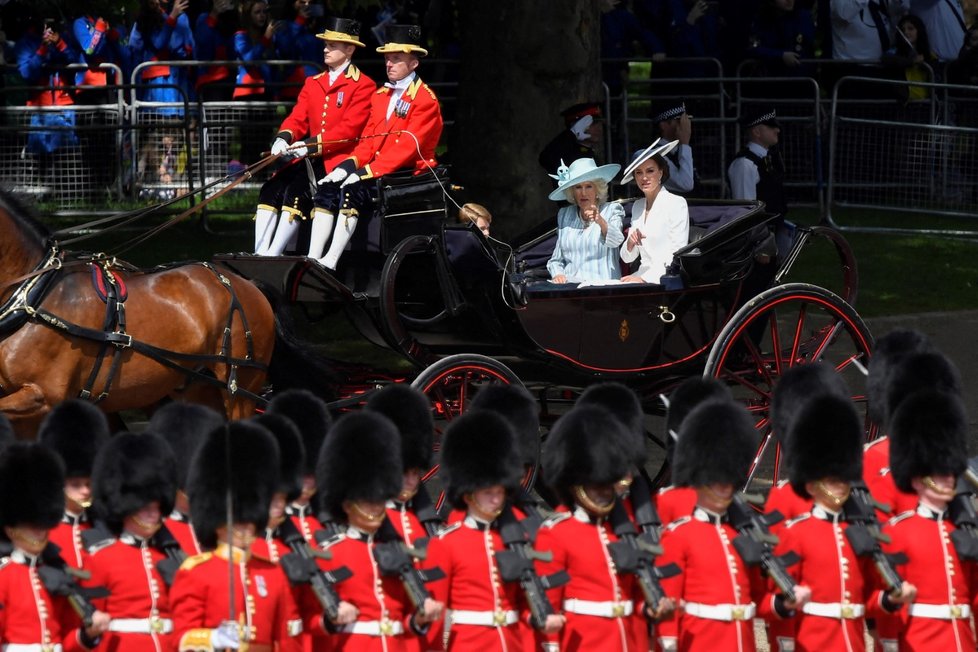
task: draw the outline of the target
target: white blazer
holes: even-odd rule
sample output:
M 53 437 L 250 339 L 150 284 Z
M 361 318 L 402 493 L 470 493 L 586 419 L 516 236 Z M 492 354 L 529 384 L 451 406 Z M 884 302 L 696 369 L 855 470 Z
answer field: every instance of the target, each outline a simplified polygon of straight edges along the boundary
M 645 198 L 635 201 L 632 207 L 631 231 L 637 229 L 645 236 L 641 243 L 628 251 L 628 237 L 619 251 L 623 262 L 630 263 L 641 255 L 641 262 L 637 273 L 645 282 L 658 284 L 667 267 L 672 261 L 674 252 L 688 244 L 689 234 L 689 216 L 687 203 L 685 198 L 671 193 L 663 187 L 658 193 L 650 210 L 646 215 L 645 208 L 646 202 Z

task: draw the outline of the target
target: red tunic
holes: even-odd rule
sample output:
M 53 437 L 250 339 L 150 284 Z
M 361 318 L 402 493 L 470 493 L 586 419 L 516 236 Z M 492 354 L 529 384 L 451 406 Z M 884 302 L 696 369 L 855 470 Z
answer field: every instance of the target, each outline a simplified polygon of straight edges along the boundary
M 731 543 L 738 533 L 728 522 L 697 507 L 692 516 L 677 520 L 667 527 L 662 538 L 663 555 L 659 559 L 660 565 L 675 563 L 682 569 L 681 574 L 662 581 L 663 590 L 688 610 L 688 602 L 700 605 L 735 605 L 739 608 L 755 604 L 757 616 L 768 617 L 773 614 L 773 596 L 769 596 L 759 569 L 747 569 Z M 676 639 L 679 650 L 692 652 L 722 650 L 752 652 L 755 648 L 753 622 L 749 620 L 719 620 L 700 617 L 681 610 L 675 618 L 658 623 L 656 635 L 662 645 L 662 639 Z
M 67 565 L 76 569 L 84 569 L 88 554 L 81 537 L 81 533 L 91 528 L 86 512 L 78 515 L 65 511 L 59 524 L 49 532 L 49 541 L 57 545 L 60 549 L 60 555 Z
M 184 553 L 189 556 L 193 556 L 199 554 L 203 551 L 197 539 L 192 526 L 187 515 L 174 511 L 171 515 L 164 520 L 164 524 L 179 544 Z
M 88 649 L 79 641 L 80 619 L 64 598 L 51 596 L 43 586 L 36 570 L 36 560 L 16 549 L 11 555 L 0 560 L 0 603 L 3 607 L 0 611 L 0 644 L 54 645 L 62 644 L 64 652 L 74 652 Z
M 173 644 L 172 634 L 164 633 L 162 626 L 165 621 L 172 631 L 172 621 L 167 588 L 156 568 L 156 563 L 166 558 L 165 554 L 124 533 L 120 538 L 104 547 L 92 551 L 87 568 L 92 574 L 86 585 L 106 587 L 110 592 L 109 597 L 93 600 L 94 606 L 110 615 L 112 619 L 131 619 L 144 621 L 147 631 L 143 633 L 114 631 L 121 628 L 118 623 L 110 624 L 110 631 L 104 634 L 99 649 L 108 652 L 168 652 Z
M 914 615 L 916 605 L 968 605 L 974 609 L 976 590 L 975 563 L 961 562 L 949 538 L 956 526 L 945 519 L 947 513 L 937 513 L 921 505 L 915 511 L 905 512 L 895 517 L 882 529 L 891 538 L 891 542 L 882 544 L 887 553 L 902 552 L 908 557 L 908 563 L 897 568 L 903 579 L 916 586 L 917 592 L 914 604 L 899 613 L 898 632 L 887 631 L 881 623 L 880 638 L 899 641 L 899 650 L 937 650 L 957 652 L 975 650 L 975 640 L 972 632 L 971 618 L 943 619 Z
M 779 537 L 789 521 L 810 511 L 812 507 L 812 500 L 800 497 L 792 488 L 788 480 L 782 480 L 770 489 L 764 509 L 765 513 L 777 511 L 782 515 L 783 519 L 770 527 L 771 534 Z M 768 639 L 771 643 L 774 652 L 790 652 L 789 642 L 794 640 L 796 619 L 785 619 L 773 618 L 766 622 Z
M 357 173 L 363 178 L 379 177 L 401 169 L 424 169 L 424 161 L 433 166 L 435 150 L 442 132 L 443 124 L 438 100 L 432 89 L 419 78 L 415 78 L 401 96 L 389 120 L 386 115 L 392 89 L 385 86 L 372 95 L 370 115 L 360 141 L 353 152 L 352 157 L 358 169 Z
M 305 79 L 295 105 L 280 127 L 279 135 L 292 142 L 310 137 L 315 138 L 322 154 L 321 160 L 313 163 L 324 166 L 327 172 L 342 160 L 350 156 L 367 121 L 371 105 L 371 96 L 377 87 L 374 81 L 363 73 L 352 63 L 330 84 L 328 71 Z
M 387 517 L 395 529 L 407 545 L 413 545 L 418 539 L 422 539 L 428 536 L 427 532 L 422 524 L 412 509 L 410 509 L 407 503 L 398 503 L 390 500 L 387 504 Z
M 688 487 L 667 486 L 659 489 L 655 499 L 658 513 L 664 526 L 682 517 L 687 517 L 692 513 L 697 501 L 696 491 Z
M 234 620 L 246 626 L 242 641 L 246 638 L 252 651 L 268 646 L 263 652 L 271 652 L 271 646 L 276 645 L 276 652 L 300 652 L 301 647 L 298 636 L 302 630 L 302 622 L 288 585 L 287 579 L 279 566 L 253 557 L 245 560 L 240 550 L 235 550 L 234 579 Z M 224 544 L 215 551 L 188 558 L 177 573 L 170 591 L 170 601 L 174 622 L 174 636 L 180 650 L 210 650 L 210 632 L 230 617 L 228 547 Z
M 300 505 L 293 503 L 286 507 L 286 514 L 292 518 L 293 522 L 310 545 L 316 547 L 318 544 L 315 539 L 315 533 L 324 529 L 322 523 L 314 516 L 310 505 Z
M 895 515 L 916 509 L 918 498 L 916 494 L 903 492 L 896 487 L 889 466 L 889 437 L 881 437 L 866 445 L 864 452 L 863 477 L 870 492 L 877 501 L 889 506 L 889 512 L 878 512 L 878 516 L 882 522 Z
M 547 592 L 555 611 L 566 616 L 566 623 L 559 634 L 561 652 L 570 652 L 575 650 L 634 651 L 639 649 L 634 636 L 634 627 L 628 614 L 618 610 L 620 614 L 607 616 L 573 613 L 566 603 L 570 600 L 604 603 L 612 610 L 615 603 L 623 607 L 630 600 L 633 609 L 641 607 L 641 594 L 632 575 L 619 575 L 612 563 L 606 545 L 618 540 L 606 521 L 592 522 L 587 513 L 578 507 L 574 512 L 560 512 L 545 521 L 538 532 L 535 549 L 552 552 L 552 562 L 536 562 L 539 575 L 548 575 L 564 568 L 570 576 L 570 582 Z

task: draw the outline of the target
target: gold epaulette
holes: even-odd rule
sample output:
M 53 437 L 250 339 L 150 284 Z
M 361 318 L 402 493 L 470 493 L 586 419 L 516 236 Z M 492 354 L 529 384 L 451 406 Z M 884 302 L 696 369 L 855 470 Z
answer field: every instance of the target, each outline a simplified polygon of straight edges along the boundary
M 317 74 L 312 77 L 314 79 L 318 79 L 329 73 L 326 71 L 324 71 Z
M 432 88 L 426 84 L 424 84 L 424 88 L 429 94 L 433 100 L 438 101 L 438 100 Z
M 180 570 L 190 570 L 207 561 L 214 555 L 211 551 L 191 556 L 184 560 L 180 567 Z
M 351 79 L 355 82 L 359 81 L 361 75 L 361 71 L 357 67 L 351 63 L 348 67 L 346 72 L 345 77 Z

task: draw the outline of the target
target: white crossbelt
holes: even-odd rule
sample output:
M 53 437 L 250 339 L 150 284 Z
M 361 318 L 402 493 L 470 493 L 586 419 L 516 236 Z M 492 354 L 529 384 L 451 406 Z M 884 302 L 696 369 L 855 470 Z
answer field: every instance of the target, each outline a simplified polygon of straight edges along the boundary
M 338 632 L 353 634 L 358 634 L 372 636 L 390 636 L 399 635 L 404 633 L 404 625 L 399 621 L 359 621 L 342 626 L 338 628 Z
M 173 623 L 171 619 L 165 618 L 113 618 L 109 625 L 109 631 L 120 633 L 134 633 L 149 634 L 153 633 L 164 634 L 168 634 L 173 632 Z
M 706 619 L 724 621 L 750 620 L 756 615 L 756 606 L 752 603 L 743 605 L 727 604 L 704 604 L 692 602 L 686 602 L 683 607 L 686 614 L 696 617 Z
M 804 614 L 837 619 L 857 619 L 863 617 L 865 613 L 865 608 L 863 604 L 840 603 L 816 603 L 810 602 L 805 604 L 802 608 Z
M 937 604 L 913 603 L 908 606 L 908 615 L 913 616 L 927 618 L 947 620 L 960 619 L 968 619 L 971 615 L 971 608 L 969 604 Z
M 517 623 L 519 619 L 518 613 L 512 610 L 502 611 L 484 611 L 456 610 L 452 609 L 450 615 L 452 624 L 487 626 L 509 626 Z
M 615 618 L 629 616 L 633 613 L 634 607 L 632 600 L 618 601 L 593 601 L 578 599 L 566 599 L 563 603 L 563 611 L 571 613 L 608 618 Z
M 47 645 L 37 644 L 39 643 L 29 644 L 7 643 L 0 646 L 0 650 L 4 652 L 62 652 L 62 644 Z

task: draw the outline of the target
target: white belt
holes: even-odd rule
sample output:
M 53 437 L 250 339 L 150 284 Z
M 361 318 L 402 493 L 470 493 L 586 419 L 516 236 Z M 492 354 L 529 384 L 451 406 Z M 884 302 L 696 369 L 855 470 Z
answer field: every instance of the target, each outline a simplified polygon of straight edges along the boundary
M 629 616 L 633 613 L 634 606 L 632 600 L 618 601 L 593 601 L 577 599 L 566 599 L 563 603 L 563 611 L 571 613 L 608 618 L 615 618 Z
M 47 645 L 37 644 L 39 643 L 29 644 L 8 643 L 1 646 L 0 647 L 4 652 L 62 652 L 62 644 Z
M 109 627 L 109 631 L 120 633 L 161 634 L 168 634 L 173 632 L 173 623 L 170 618 L 115 618 L 110 621 Z
M 756 609 L 754 603 L 742 605 L 728 604 L 705 604 L 690 602 L 686 602 L 683 607 L 686 614 L 696 617 L 706 619 L 724 621 L 732 621 L 749 620 L 755 617 Z
M 937 604 L 913 603 L 908 606 L 908 615 L 917 617 L 948 620 L 969 618 L 971 614 L 971 608 L 969 604 Z
M 804 614 L 837 619 L 855 619 L 863 617 L 865 613 L 865 608 L 863 604 L 840 603 L 816 603 L 810 602 L 805 604 L 802 608 Z
M 450 611 L 452 624 L 488 626 L 509 626 L 517 623 L 519 619 L 518 613 L 512 610 L 502 611 L 484 611 L 454 610 Z
M 339 632 L 353 634 L 358 634 L 372 636 L 392 636 L 399 635 L 404 633 L 404 625 L 399 621 L 393 621 L 385 620 L 383 621 L 358 621 L 350 624 L 344 625 L 339 628 Z

